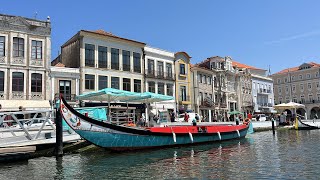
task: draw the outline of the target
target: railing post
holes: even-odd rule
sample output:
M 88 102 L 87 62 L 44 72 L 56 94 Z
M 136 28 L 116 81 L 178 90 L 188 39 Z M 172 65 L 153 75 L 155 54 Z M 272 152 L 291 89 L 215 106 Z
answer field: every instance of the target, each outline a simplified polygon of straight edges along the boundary
M 60 112 L 60 107 L 56 107 L 56 115 L 55 119 L 56 127 L 56 142 L 55 151 L 55 155 L 58 157 L 63 155 L 63 135 L 62 118 Z

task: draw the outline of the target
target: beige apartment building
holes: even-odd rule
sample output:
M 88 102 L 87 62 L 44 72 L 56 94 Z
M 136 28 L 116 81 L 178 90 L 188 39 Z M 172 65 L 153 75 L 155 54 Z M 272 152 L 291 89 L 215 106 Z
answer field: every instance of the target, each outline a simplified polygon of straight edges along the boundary
M 0 100 L 12 100 L 2 104 L 2 106 L 6 106 L 15 101 L 19 101 L 20 106 L 26 107 L 29 100 L 36 100 L 38 101 L 51 99 L 50 93 L 51 93 L 50 83 L 48 77 L 49 70 L 51 59 L 51 27 L 50 18 L 44 21 L 17 16 L 15 16 L 0 14 Z M 46 107 L 49 101 L 47 101 Z
M 295 102 L 300 103 L 305 105 L 305 108 L 301 108 L 297 109 L 297 114 L 303 115 L 307 114 L 307 118 L 314 118 L 316 113 L 320 118 L 320 84 L 319 86 L 320 80 L 319 76 L 320 70 L 320 64 L 313 62 L 304 63 L 297 67 L 288 68 L 274 74 L 272 76 L 274 82 L 274 86 L 275 104 L 278 104 L 292 101 Z M 292 114 L 291 110 L 287 109 L 288 114 Z

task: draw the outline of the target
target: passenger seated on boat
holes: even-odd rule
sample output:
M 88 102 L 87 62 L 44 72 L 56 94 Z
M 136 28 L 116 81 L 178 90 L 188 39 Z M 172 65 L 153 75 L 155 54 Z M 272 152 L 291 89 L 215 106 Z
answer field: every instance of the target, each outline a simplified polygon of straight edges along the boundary
M 193 126 L 196 126 L 197 124 L 197 120 L 195 119 L 194 118 L 192 122 Z

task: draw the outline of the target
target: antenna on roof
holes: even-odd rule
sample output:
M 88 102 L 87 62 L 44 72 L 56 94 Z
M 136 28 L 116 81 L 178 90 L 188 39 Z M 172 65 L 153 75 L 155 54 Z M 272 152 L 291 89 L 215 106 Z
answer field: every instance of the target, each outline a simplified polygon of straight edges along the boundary
M 270 76 L 271 75 L 271 71 L 270 66 L 269 64 L 268 72 L 268 76 Z
M 34 14 L 34 19 L 37 19 L 38 14 L 37 10 Z

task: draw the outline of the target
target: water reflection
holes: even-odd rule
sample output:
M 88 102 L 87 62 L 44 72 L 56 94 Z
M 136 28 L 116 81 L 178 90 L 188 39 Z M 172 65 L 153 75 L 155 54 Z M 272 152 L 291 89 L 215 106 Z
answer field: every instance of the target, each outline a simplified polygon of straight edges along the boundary
M 320 131 L 278 131 L 275 136 L 270 132 L 262 132 L 253 134 L 244 139 L 196 146 L 180 147 L 124 153 L 112 153 L 101 148 L 97 148 L 93 151 L 77 154 L 67 155 L 57 159 L 50 157 L 44 157 L 30 160 L 26 163 L 21 163 L 6 165 L 0 165 L 0 179 L 180 179 L 184 178 L 189 179 L 255 179 L 259 178 L 274 179 L 290 179 L 295 178 L 310 179 L 319 177 L 320 162 L 315 159 L 318 157 Z

